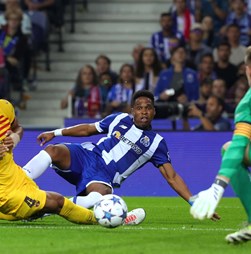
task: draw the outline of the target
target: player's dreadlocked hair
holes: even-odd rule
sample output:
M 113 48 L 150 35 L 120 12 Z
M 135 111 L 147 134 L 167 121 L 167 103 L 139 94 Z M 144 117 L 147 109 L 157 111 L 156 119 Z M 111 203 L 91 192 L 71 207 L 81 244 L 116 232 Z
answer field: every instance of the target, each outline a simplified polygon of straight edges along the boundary
M 251 64 L 251 46 L 249 46 L 246 51 L 246 54 L 244 60 L 245 64 Z
M 132 98 L 131 102 L 131 106 L 133 107 L 135 102 L 137 98 L 141 97 L 145 97 L 149 98 L 152 102 L 154 105 L 154 97 L 152 93 L 150 91 L 146 90 L 140 90 L 136 92 L 135 92 Z

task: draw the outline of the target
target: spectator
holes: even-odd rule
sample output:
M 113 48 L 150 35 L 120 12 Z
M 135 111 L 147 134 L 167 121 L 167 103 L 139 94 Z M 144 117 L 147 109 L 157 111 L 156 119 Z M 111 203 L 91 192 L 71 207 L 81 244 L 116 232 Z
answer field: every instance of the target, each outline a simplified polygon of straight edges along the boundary
M 245 75 L 242 75 L 244 76 L 239 77 L 234 86 L 233 99 L 228 102 L 230 103 L 228 103 L 230 107 L 229 106 L 228 114 L 233 116 L 235 110 L 240 101 L 246 93 L 249 88 L 248 82 Z
M 183 45 L 183 41 L 182 43 L 177 37 L 172 37 L 170 38 L 169 39 L 169 49 L 171 53 L 172 51 L 172 50 L 180 45 Z M 166 64 L 161 67 L 166 66 L 166 68 L 169 68 L 171 65 L 171 58 L 169 58 L 169 59 L 166 63 Z
M 10 9 L 5 12 L 5 17 L 7 21 L 7 25 L 3 27 L 0 32 L 1 36 L 1 43 L 4 49 L 5 61 L 7 72 L 8 70 L 10 84 L 13 89 L 20 92 L 20 98 L 18 102 L 15 103 L 22 109 L 26 109 L 26 100 L 30 98 L 29 95 L 24 93 L 23 82 L 23 75 L 24 61 L 30 58 L 29 54 L 28 56 L 29 51 L 28 37 L 22 33 L 21 28 L 21 22 L 23 14 L 21 9 Z
M 239 26 L 240 32 L 240 43 L 241 45 L 248 46 L 250 42 L 251 28 L 251 16 L 246 12 L 246 8 L 245 1 L 243 0 L 232 0 L 230 1 L 232 10 L 228 15 L 226 21 L 226 26 L 222 28 L 221 33 L 226 36 L 226 30 L 227 26 L 231 24 L 235 24 Z
M 78 74 L 75 84 L 73 88 L 69 90 L 66 97 L 62 99 L 61 104 L 61 109 L 67 108 L 68 106 L 72 106 L 72 115 L 76 117 L 98 117 L 100 112 L 99 113 L 97 107 L 100 107 L 101 110 L 102 98 L 101 90 L 97 89 L 97 79 L 96 75 L 95 70 L 91 65 L 86 65 L 81 68 Z M 68 105 L 69 97 L 72 103 L 73 104 Z
M 26 35 L 30 35 L 32 27 L 30 18 L 27 14 L 23 12 L 22 20 L 21 23 L 21 27 L 22 33 Z M 13 9 L 22 9 L 18 0 L 6 0 L 5 9 L 7 11 Z M 3 12 L 0 16 L 0 26 L 5 26 L 7 23 L 4 13 Z
M 47 50 L 48 52 L 48 40 L 50 28 L 50 22 L 47 13 L 45 9 L 54 3 L 54 0 L 50 0 L 46 1 L 41 0 L 41 3 L 33 1 L 34 0 L 24 0 L 24 9 L 31 21 L 32 25 L 32 38 L 31 36 L 32 44 L 32 49 L 35 56 L 39 51 L 43 50 Z
M 112 78 L 110 74 L 111 73 L 103 73 L 98 77 L 98 81 L 99 87 L 101 91 L 102 98 L 101 109 L 101 116 L 104 115 L 106 107 L 107 98 L 108 94 L 111 89 L 113 85 L 112 82 Z
M 217 59 L 218 59 L 214 66 L 214 70 L 217 76 L 217 78 L 223 79 L 226 83 L 227 89 L 230 89 L 234 84 L 236 80 L 237 74 L 237 67 L 234 65 L 230 63 L 231 48 L 229 43 L 225 42 L 221 42 L 217 47 Z
M 202 19 L 201 23 L 203 31 L 203 40 L 202 40 L 204 44 L 212 48 L 214 44 L 215 37 L 214 24 L 213 20 L 211 16 L 206 16 Z
M 195 21 L 194 15 L 192 13 L 187 6 L 186 0 L 175 0 L 174 2 L 176 10 L 173 13 L 173 19 L 175 31 L 177 31 L 181 32 L 187 42 L 189 39 L 190 31 L 191 27 Z
M 241 77 L 241 76 L 245 75 L 246 71 L 245 64 L 243 60 L 237 67 L 237 77 Z
M 139 56 L 139 55 L 141 51 L 144 47 L 143 45 L 139 44 L 137 45 L 133 48 L 133 50 L 131 54 L 133 59 L 133 63 L 132 64 L 135 70 L 136 70 L 138 64 Z
M 246 46 L 241 45 L 240 42 L 240 30 L 238 25 L 234 24 L 231 24 L 227 26 L 226 33 L 226 39 L 229 44 L 230 44 L 231 48 L 231 52 L 229 60 L 231 64 L 237 66 L 243 61 L 246 51 Z M 215 48 L 214 50 L 214 57 L 217 62 L 217 53 Z
M 203 106 L 207 103 L 206 102 L 211 94 L 212 94 L 212 86 L 213 80 L 212 80 L 208 78 L 207 78 L 203 80 L 202 80 L 200 84 L 200 88 L 199 92 L 200 92 L 199 96 L 199 100 L 197 101 L 198 103 L 199 104 Z
M 188 65 L 192 68 L 196 70 L 202 56 L 207 53 L 211 53 L 212 51 L 212 49 L 204 44 L 202 40 L 203 38 L 203 31 L 202 27 L 200 23 L 195 23 L 191 26 L 190 31 L 190 38 L 187 44 L 186 43 L 187 59 Z
M 215 79 L 212 84 L 212 94 L 222 99 L 223 101 L 226 97 L 227 90 L 226 83 L 223 79 Z
M 134 69 L 132 65 L 128 64 L 123 64 L 120 69 L 119 76 L 119 83 L 113 86 L 108 94 L 108 96 L 107 101 L 108 99 L 105 115 L 108 115 L 112 113 L 119 112 L 130 113 L 131 111 L 130 102 L 132 98 L 132 94 L 134 93 L 135 89 L 135 78 Z
M 150 48 L 144 48 L 141 52 L 139 58 L 138 65 L 136 71 L 136 90 L 148 90 L 154 93 L 156 86 L 156 85 L 158 78 L 159 73 L 161 69 L 160 63 L 159 62 L 158 57 L 154 49 Z
M 109 58 L 105 55 L 99 55 L 96 59 L 95 61 L 96 65 L 96 71 L 98 76 L 104 73 L 108 73 L 107 72 L 112 76 L 112 80 L 113 84 L 116 84 L 118 79 L 118 77 L 117 73 L 111 70 L 111 62 L 110 58 Z
M 101 74 L 98 78 L 99 81 L 98 82 L 101 88 L 104 91 L 105 99 L 107 95 L 113 85 L 112 84 L 112 77 L 109 72 L 105 72 Z
M 200 7 L 201 13 L 201 18 L 202 20 L 205 16 L 209 16 L 211 17 L 213 21 L 214 35 L 214 44 L 215 46 L 218 42 L 219 35 L 220 29 L 224 26 L 225 22 L 229 9 L 229 4 L 227 0 L 221 1 L 223 0 L 199 0 L 201 3 L 201 9 Z
M 24 83 L 22 88 L 26 89 L 27 82 L 29 78 L 30 71 L 32 58 L 32 54 L 31 47 L 32 49 L 31 41 L 32 35 L 31 37 L 32 31 L 32 27 L 30 18 L 27 14 L 23 12 L 22 14 L 21 27 L 21 33 L 27 37 L 27 41 L 30 45 L 23 50 L 27 50 L 28 51 L 24 52 L 25 58 L 23 59 L 22 68 L 22 76 Z M 17 0 L 6 0 L 5 9 L 7 11 L 9 11 L 19 9 L 21 10 L 21 5 L 19 1 Z M 0 26 L 5 26 L 7 25 L 7 21 L 4 14 L 0 14 Z
M 197 76 L 197 72 L 185 66 L 186 54 L 185 48 L 182 46 L 178 46 L 172 50 L 171 62 L 172 66 L 169 68 L 161 72 L 156 86 L 155 95 L 159 100 L 164 101 L 177 101 L 180 103 L 187 103 L 188 101 L 197 100 L 199 97 L 199 84 Z
M 160 16 L 160 21 L 161 31 L 156 32 L 152 34 L 150 41 L 150 46 L 155 49 L 156 52 L 161 63 L 163 68 L 167 67 L 166 66 L 166 62 L 170 59 L 170 47 L 173 47 L 172 43 L 176 43 L 177 44 L 173 46 L 178 46 L 179 41 L 182 45 L 183 41 L 184 41 L 182 33 L 178 31 L 174 31 L 173 25 L 172 14 L 170 13 L 162 13 Z M 177 37 L 178 41 L 178 42 L 173 42 L 172 39 Z
M 249 86 L 247 80 L 245 76 L 242 76 L 244 77 L 240 77 L 236 82 L 235 87 L 234 106 L 235 106 L 236 109 L 236 107 L 239 103 L 240 101 L 246 93 L 249 88 Z
M 63 24 L 64 20 L 64 4 L 59 0 L 24 0 L 25 3 L 27 7 L 30 12 L 44 12 L 48 17 L 50 25 L 51 24 L 58 28 L 60 28 Z
M 224 105 L 224 101 L 218 97 L 214 95 L 211 95 L 208 99 L 206 105 L 206 112 L 204 113 L 197 105 L 193 103 L 189 107 L 188 117 L 196 117 L 198 118 L 200 122 L 198 126 L 194 127 L 192 130 L 197 131 L 227 131 L 231 130 L 231 126 L 230 122 L 227 118 L 223 117 Z M 183 119 L 183 124 L 184 130 L 191 130 L 189 120 L 186 118 Z
M 231 112 L 232 108 L 229 104 L 229 101 L 232 101 L 234 94 L 234 85 L 229 89 L 227 89 L 226 82 L 222 79 L 217 79 L 213 81 L 212 86 L 212 95 L 214 95 L 223 100 L 225 104 L 225 108 L 224 109 L 225 113 Z
M 198 76 L 199 82 L 201 82 L 206 79 L 210 79 L 212 80 L 216 79 L 216 74 L 214 71 L 214 59 L 212 54 L 210 53 L 206 53 L 208 54 L 205 54 L 201 57 L 200 62 L 198 66 Z

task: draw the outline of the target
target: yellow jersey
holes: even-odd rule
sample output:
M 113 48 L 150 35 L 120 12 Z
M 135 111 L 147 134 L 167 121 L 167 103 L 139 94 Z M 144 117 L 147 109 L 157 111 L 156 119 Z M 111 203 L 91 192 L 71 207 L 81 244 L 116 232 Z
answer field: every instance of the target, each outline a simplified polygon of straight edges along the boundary
M 19 166 L 14 162 L 12 150 L 9 150 L 0 160 L 0 206 L 2 205 L 5 199 L 4 196 L 13 191 L 18 189 L 22 186 L 24 181 L 28 178 L 20 166 Z M 13 107 L 11 103 L 5 100 L 1 99 L 0 102 L 0 145 L 6 135 L 6 132 L 11 129 L 11 125 L 15 118 L 15 112 Z

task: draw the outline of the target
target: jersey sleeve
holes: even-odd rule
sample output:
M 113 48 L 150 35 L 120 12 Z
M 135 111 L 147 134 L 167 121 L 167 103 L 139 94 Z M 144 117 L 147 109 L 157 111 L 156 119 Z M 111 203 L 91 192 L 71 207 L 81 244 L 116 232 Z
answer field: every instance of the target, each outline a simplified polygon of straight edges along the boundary
M 99 133 L 108 133 L 109 129 L 109 128 L 111 124 L 117 116 L 121 114 L 122 113 L 115 113 L 117 114 L 112 114 L 106 117 L 100 121 L 95 123 L 96 129 L 97 129 Z
M 151 162 L 155 165 L 153 166 L 158 167 L 166 163 L 170 163 L 171 165 L 171 160 L 168 148 L 166 143 L 164 139 L 162 139 L 162 140 L 159 144 L 159 145 L 151 159 Z
M 229 147 L 226 151 L 223 157 L 221 165 L 219 172 L 219 175 L 222 175 L 228 177 L 229 179 L 239 170 L 239 166 L 240 166 L 243 160 L 247 144 L 249 144 L 251 136 L 251 124 L 241 122 L 236 124 L 236 126 L 232 140 L 232 141 Z

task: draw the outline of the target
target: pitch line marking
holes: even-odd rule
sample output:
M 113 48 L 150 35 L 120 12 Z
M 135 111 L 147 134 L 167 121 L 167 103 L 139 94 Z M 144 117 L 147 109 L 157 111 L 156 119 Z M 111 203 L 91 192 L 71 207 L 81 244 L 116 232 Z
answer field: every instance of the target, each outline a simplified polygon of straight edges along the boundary
M 173 228 L 169 227 L 150 227 L 129 226 L 119 227 L 124 229 L 122 230 L 128 230 L 143 231 L 148 230 L 155 231 L 153 230 L 160 231 L 178 231 L 182 230 L 187 231 L 235 231 L 238 229 L 234 228 L 207 228 L 185 227 L 187 226 Z M 27 228 L 32 229 L 77 229 L 86 230 L 93 229 L 93 226 L 67 226 L 48 226 L 44 225 L 39 226 L 33 225 L 28 226 L 28 225 L 21 226 L 13 225 L 15 228 L 22 229 L 22 228 L 27 229 Z M 4 226 L 0 225 L 1 230 L 2 229 L 5 229 L 12 228 L 12 226 Z M 113 230 L 111 229 L 105 229 L 108 230 Z

